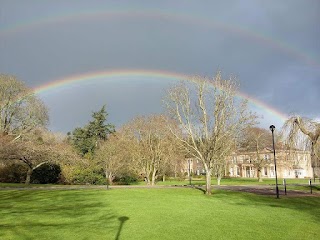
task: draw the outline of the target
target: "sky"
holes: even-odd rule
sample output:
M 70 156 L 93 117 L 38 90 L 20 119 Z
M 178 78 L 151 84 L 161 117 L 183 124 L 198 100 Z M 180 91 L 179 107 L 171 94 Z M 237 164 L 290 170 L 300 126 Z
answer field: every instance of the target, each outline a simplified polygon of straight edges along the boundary
M 109 122 L 119 127 L 137 115 L 157 114 L 163 111 L 162 99 L 167 88 L 176 83 L 180 77 L 196 75 L 213 77 L 219 69 L 225 77 L 236 76 L 240 83 L 239 96 L 248 97 L 250 109 L 263 117 L 260 121 L 260 126 L 267 128 L 272 124 L 280 128 L 286 117 L 295 114 L 320 120 L 320 1 L 316 0 L 238 0 L 222 1 L 208 0 L 163 0 L 159 1 L 145 0 L 85 0 L 0 0 L 0 73 L 14 75 L 28 86 L 34 89 L 39 98 L 44 101 L 49 110 L 50 121 L 49 128 L 53 131 L 67 132 L 84 125 L 90 120 L 92 112 L 106 105 Z

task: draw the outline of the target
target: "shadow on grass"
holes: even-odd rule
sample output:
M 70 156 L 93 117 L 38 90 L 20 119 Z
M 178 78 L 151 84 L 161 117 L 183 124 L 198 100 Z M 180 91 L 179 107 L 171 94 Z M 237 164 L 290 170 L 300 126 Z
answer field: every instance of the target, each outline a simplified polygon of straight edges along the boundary
M 242 199 L 245 201 L 235 201 L 237 205 L 255 206 L 260 205 L 268 206 L 278 208 L 285 208 L 307 213 L 315 219 L 315 221 L 320 221 L 320 197 L 314 197 L 310 196 L 304 197 L 305 196 L 297 197 L 287 197 L 284 195 L 280 195 L 280 199 L 278 199 L 274 196 L 259 195 L 252 193 L 248 193 L 232 191 L 220 190 L 215 190 L 213 194 L 214 198 L 228 199 L 233 198 Z
M 320 191 L 320 185 L 312 185 L 312 190 L 315 191 Z M 310 189 L 310 186 L 301 186 L 301 189 L 305 191 L 308 191 L 309 193 Z
M 123 217 L 119 217 L 118 219 L 120 222 L 120 223 L 117 234 L 115 240 L 119 240 L 120 238 L 121 233 L 123 226 L 125 222 L 125 221 L 129 220 L 129 218 L 125 216 L 121 216 Z
M 90 234 L 97 234 L 101 233 L 103 235 L 117 232 L 118 240 L 124 223 L 129 217 L 120 217 L 120 227 L 117 223 L 117 216 L 113 212 L 106 199 L 95 191 L 82 191 L 72 190 L 44 191 L 34 190 L 22 191 L 11 190 L 0 193 L 0 214 L 2 219 L 0 223 L 0 239 L 4 239 L 10 236 L 14 239 L 20 239 L 51 238 L 58 238 L 62 239 L 71 236 L 73 237 L 81 235 L 81 239 L 90 239 Z
M 204 188 L 200 186 L 193 186 L 193 188 L 198 190 L 205 194 L 206 192 L 205 188 Z

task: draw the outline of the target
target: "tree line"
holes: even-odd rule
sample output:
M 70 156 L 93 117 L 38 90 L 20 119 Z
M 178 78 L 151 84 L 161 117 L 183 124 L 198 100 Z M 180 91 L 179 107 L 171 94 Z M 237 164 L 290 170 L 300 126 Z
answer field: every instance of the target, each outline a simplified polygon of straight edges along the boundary
M 256 157 L 254 163 L 259 173 L 263 165 L 263 160 L 259 156 L 259 151 L 270 143 L 270 133 L 263 129 L 256 127 L 258 118 L 255 114 L 249 111 L 247 100 L 235 98 L 239 87 L 239 82 L 232 77 L 225 79 L 219 71 L 213 78 L 195 77 L 182 81 L 168 89 L 163 101 L 168 111 L 164 114 L 145 116 L 137 116 L 116 130 L 114 125 L 107 121 L 108 114 L 105 106 L 91 114 L 92 118 L 84 127 L 78 127 L 71 131 L 66 136 L 47 130 L 49 118 L 47 109 L 41 100 L 22 82 L 10 75 L 0 75 L 0 162 L 0 172 L 2 176 L 17 175 L 19 180 L 28 184 L 32 182 L 40 182 L 53 172 L 60 176 L 51 178 L 66 183 L 112 184 L 116 182 L 126 183 L 131 181 L 143 179 L 147 184 L 154 185 L 158 179 L 168 176 L 179 177 L 186 158 L 192 158 L 202 163 L 206 173 L 206 193 L 211 195 L 211 177 L 216 176 L 219 183 L 225 172 L 226 159 L 239 148 L 255 149 Z M 295 116 L 287 120 L 283 133 L 289 147 L 297 147 L 301 135 L 306 137 L 307 145 L 311 150 L 312 163 L 314 167 L 318 164 L 320 125 L 316 121 Z M 22 172 L 26 178 L 21 177 Z

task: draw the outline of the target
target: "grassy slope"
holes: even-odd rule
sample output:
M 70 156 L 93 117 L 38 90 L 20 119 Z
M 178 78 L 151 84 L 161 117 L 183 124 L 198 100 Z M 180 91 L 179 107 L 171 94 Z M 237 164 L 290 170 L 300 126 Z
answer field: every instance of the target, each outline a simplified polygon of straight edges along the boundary
M 311 197 L 299 198 L 287 198 L 275 199 L 274 197 L 258 196 L 250 194 L 219 191 L 212 196 L 206 196 L 200 191 L 192 189 L 114 189 L 109 191 L 100 190 L 0 190 L 0 239 L 115 239 L 120 229 L 119 239 L 320 239 L 320 198 Z M 119 218 L 124 221 L 120 231 L 121 222 Z

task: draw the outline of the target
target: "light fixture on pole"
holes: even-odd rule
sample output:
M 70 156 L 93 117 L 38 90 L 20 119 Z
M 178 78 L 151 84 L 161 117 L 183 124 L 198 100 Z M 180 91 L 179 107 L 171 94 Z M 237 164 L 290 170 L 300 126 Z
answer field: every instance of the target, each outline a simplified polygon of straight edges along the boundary
M 276 161 L 275 150 L 274 135 L 274 131 L 275 127 L 276 126 L 272 125 L 271 124 L 270 129 L 272 133 L 273 148 L 274 158 L 275 171 L 276 183 L 276 193 L 278 199 L 279 197 L 279 192 L 278 183 L 277 176 Z
M 192 182 L 191 184 L 191 159 L 188 159 L 189 169 L 189 184 L 191 187 Z

